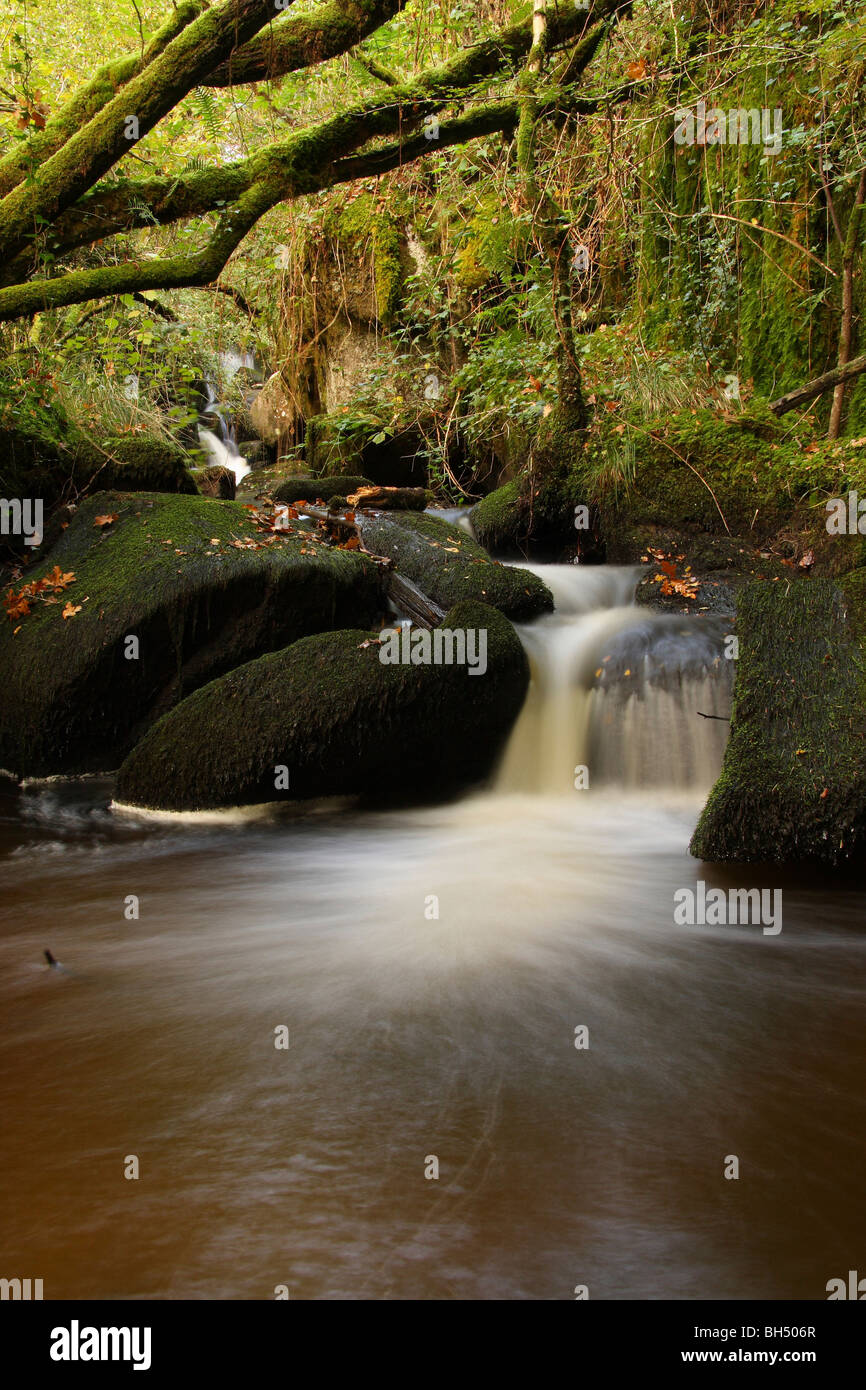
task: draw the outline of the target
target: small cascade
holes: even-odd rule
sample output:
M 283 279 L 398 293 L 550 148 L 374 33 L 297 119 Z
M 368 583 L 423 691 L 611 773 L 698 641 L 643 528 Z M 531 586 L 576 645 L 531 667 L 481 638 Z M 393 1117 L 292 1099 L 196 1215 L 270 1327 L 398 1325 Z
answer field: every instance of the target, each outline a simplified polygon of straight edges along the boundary
M 525 565 L 544 579 L 555 596 L 555 612 L 517 628 L 531 663 L 532 680 L 528 697 L 505 751 L 495 787 L 499 792 L 573 793 L 581 766 L 587 769 L 589 788 L 614 784 L 626 787 L 708 788 L 718 773 L 727 737 L 732 667 L 724 657 L 724 638 L 730 625 L 726 618 L 661 614 L 637 607 L 632 600 L 640 568 L 607 566 Z
M 221 426 L 221 436 L 199 424 L 198 433 L 200 441 L 208 456 L 210 465 L 220 465 L 232 471 L 238 484 L 251 470 L 250 466 L 239 452 L 235 443 L 225 425 L 222 415 L 218 415 Z
M 237 484 L 252 470 L 238 449 L 233 422 L 228 411 L 218 398 L 213 383 L 208 381 L 204 383 L 208 395 L 199 414 L 198 432 L 200 441 L 208 456 L 210 465 L 223 466 L 233 472 Z M 241 368 L 257 370 L 256 360 L 252 354 L 228 350 L 218 354 L 224 380 L 229 383 Z

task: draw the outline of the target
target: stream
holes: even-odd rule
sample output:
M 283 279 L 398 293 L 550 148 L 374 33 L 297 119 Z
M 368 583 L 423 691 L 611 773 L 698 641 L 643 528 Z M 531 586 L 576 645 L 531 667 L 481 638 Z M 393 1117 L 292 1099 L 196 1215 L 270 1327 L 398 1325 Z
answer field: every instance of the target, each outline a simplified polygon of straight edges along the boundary
M 280 1284 L 296 1299 L 571 1299 L 582 1284 L 593 1299 L 825 1299 L 826 1281 L 864 1264 L 864 894 L 803 873 L 704 867 L 688 855 L 689 836 L 721 763 L 731 703 L 724 620 L 653 615 L 631 605 L 635 570 L 544 566 L 558 605 L 554 614 L 519 629 L 533 667 L 532 689 L 490 786 L 449 804 L 381 813 L 328 804 L 306 814 L 277 809 L 159 820 L 113 812 L 107 779 L 0 785 L 0 998 L 7 1040 L 0 1059 L 3 1274 L 44 1279 L 45 1298 L 271 1298 Z M 673 893 L 697 883 L 783 888 L 784 929 L 674 925 Z M 739 1179 L 724 1178 L 727 1156 L 739 1156 Z M 129 894 L 140 899 L 138 920 L 123 915 Z M 138 1180 L 123 1177 L 129 1155 L 139 1158 Z M 278 1028 L 288 1028 L 289 1048 L 274 1047 Z M 47 968 L 47 948 L 65 969 Z

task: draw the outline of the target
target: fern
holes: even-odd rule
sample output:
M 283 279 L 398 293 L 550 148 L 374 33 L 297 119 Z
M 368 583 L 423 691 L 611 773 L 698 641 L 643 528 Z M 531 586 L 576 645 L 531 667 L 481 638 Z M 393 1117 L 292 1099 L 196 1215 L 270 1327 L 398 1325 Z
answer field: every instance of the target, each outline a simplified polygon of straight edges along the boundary
M 195 89 L 192 99 L 197 114 L 203 122 L 211 138 L 215 140 L 219 138 L 220 132 L 220 117 L 212 94 L 208 89 L 200 87 Z

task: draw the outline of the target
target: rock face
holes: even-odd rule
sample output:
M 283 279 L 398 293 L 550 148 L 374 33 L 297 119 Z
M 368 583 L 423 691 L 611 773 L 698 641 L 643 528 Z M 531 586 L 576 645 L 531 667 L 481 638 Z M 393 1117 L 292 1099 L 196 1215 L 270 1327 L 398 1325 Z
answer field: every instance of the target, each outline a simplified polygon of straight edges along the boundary
M 281 450 L 294 443 L 298 424 L 297 413 L 279 372 L 272 375 L 252 401 L 249 413 L 252 426 L 262 441 Z
M 866 657 L 863 640 L 866 633 L 866 569 L 845 576 L 838 586 L 826 579 L 798 579 L 789 584 L 753 582 L 738 595 L 737 630 L 739 641 L 730 738 L 721 772 L 691 841 L 691 854 L 708 861 L 794 863 L 809 861 L 834 866 L 862 858 L 866 842 Z
M 444 609 L 462 599 L 472 599 L 493 605 L 508 617 L 520 621 L 553 610 L 553 597 L 539 577 L 528 571 L 498 564 L 462 529 L 426 515 L 402 511 L 360 521 L 364 544 L 373 554 L 394 557 L 398 570 Z
M 442 628 L 486 633 L 486 671 L 475 675 L 459 664 L 382 664 L 380 643 L 361 629 L 307 637 L 284 650 L 248 663 L 191 695 L 150 730 L 120 768 L 115 800 L 152 809 L 193 810 L 354 794 L 375 802 L 425 801 L 481 779 L 490 771 L 525 697 L 529 677 L 527 660 L 513 627 L 495 608 L 464 601 L 449 611 Z M 232 738 L 214 738 L 213 730 L 229 726 Z
M 84 502 L 48 557 L 25 571 L 30 584 L 55 570 L 75 575 L 51 605 L 35 598 L 29 614 L 0 617 L 0 767 L 24 777 L 115 769 L 144 728 L 194 689 L 235 666 L 314 632 L 373 622 L 382 609 L 381 574 L 373 562 L 359 553 L 326 548 L 298 525 L 270 540 L 255 528 L 242 504 L 195 497 L 102 493 Z M 66 620 L 61 616 L 68 600 L 77 611 Z M 96 517 L 116 516 L 118 520 L 98 526 Z

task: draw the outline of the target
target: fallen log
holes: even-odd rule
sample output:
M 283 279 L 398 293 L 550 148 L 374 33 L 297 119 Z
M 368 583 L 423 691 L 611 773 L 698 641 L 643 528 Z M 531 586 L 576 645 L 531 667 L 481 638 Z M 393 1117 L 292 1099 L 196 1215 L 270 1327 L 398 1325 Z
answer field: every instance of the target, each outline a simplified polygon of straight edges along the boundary
M 386 595 L 398 612 L 411 619 L 418 626 L 429 630 L 439 625 L 445 617 L 445 611 L 408 578 L 396 572 L 393 558 L 375 555 L 363 545 L 362 531 L 353 511 L 337 510 L 299 502 L 298 510 L 334 530 L 337 535 L 346 534 L 358 537 L 360 549 L 390 571 L 386 588 Z
M 445 611 L 410 580 L 393 569 L 388 578 L 387 595 L 398 612 L 410 618 L 418 626 L 430 630 L 440 625 L 445 616 Z
M 866 371 L 866 353 L 852 360 L 843 366 L 832 370 L 770 403 L 770 411 L 779 416 L 817 397 L 838 385 Z

